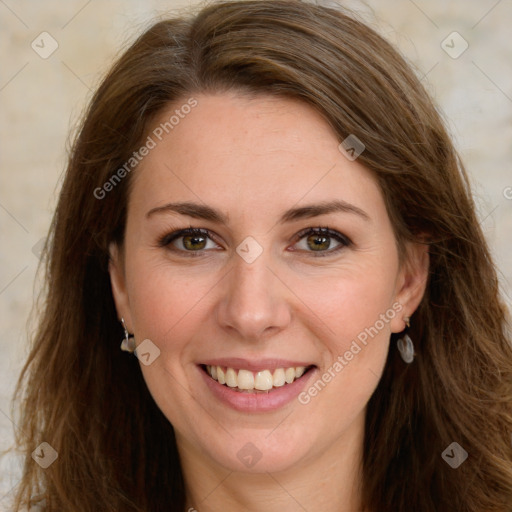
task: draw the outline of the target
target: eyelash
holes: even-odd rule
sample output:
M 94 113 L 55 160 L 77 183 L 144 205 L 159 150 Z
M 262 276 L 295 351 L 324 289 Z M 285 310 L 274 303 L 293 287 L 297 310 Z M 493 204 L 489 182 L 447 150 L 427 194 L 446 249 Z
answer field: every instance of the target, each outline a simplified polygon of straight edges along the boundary
M 312 253 L 314 257 L 324 257 L 338 252 L 344 248 L 349 247 L 354 243 L 346 236 L 334 230 L 327 227 L 308 227 L 296 234 L 296 243 L 309 235 L 323 235 L 336 240 L 341 244 L 339 247 L 325 251 L 305 251 Z M 192 227 L 176 231 L 163 235 L 158 241 L 158 247 L 167 247 L 174 241 L 184 236 L 188 235 L 203 236 L 208 238 L 216 243 L 210 231 L 205 229 Z M 189 257 L 198 257 L 206 250 L 190 251 L 174 248 L 169 249 L 176 252 L 183 252 Z

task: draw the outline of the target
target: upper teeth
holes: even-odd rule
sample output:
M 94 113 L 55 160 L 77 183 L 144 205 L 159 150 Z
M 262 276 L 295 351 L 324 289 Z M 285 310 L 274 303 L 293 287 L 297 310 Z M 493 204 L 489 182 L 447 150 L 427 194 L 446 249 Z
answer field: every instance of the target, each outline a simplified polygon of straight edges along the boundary
M 213 366 L 207 365 L 206 368 L 210 376 L 221 384 L 225 384 L 230 387 L 237 387 L 244 390 L 250 390 L 254 389 L 263 391 L 272 389 L 272 387 L 281 387 L 286 383 L 290 384 L 304 374 L 306 367 L 300 366 L 300 367 L 278 368 L 273 371 L 269 370 L 254 372 L 244 369 L 236 370 L 230 367 L 226 368 L 218 366 Z

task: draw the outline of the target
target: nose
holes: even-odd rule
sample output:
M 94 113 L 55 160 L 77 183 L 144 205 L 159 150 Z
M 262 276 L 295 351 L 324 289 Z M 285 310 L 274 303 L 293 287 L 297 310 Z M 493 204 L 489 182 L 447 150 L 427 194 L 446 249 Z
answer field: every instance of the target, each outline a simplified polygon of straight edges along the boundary
M 288 300 L 290 292 L 276 274 L 276 270 L 271 270 L 267 256 L 268 252 L 264 251 L 254 262 L 248 263 L 236 254 L 234 256 L 233 268 L 226 276 L 227 283 L 223 288 L 223 294 L 217 306 L 217 319 L 221 327 L 231 335 L 247 341 L 258 341 L 265 337 L 276 334 L 287 327 L 291 320 L 290 300 Z

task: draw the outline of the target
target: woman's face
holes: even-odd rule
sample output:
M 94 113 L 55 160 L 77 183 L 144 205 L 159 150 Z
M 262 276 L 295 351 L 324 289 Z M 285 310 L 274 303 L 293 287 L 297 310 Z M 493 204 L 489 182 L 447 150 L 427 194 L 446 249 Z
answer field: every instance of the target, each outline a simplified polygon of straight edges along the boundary
M 415 246 L 410 264 L 400 268 L 395 238 L 380 190 L 371 172 L 339 151 L 340 141 L 320 115 L 308 105 L 288 99 L 265 97 L 253 99 L 226 93 L 214 95 L 196 95 L 194 108 L 182 108 L 186 100 L 163 113 L 149 133 L 155 143 L 132 174 L 124 251 L 112 247 L 111 277 L 117 309 L 138 342 L 145 344 L 139 355 L 143 375 L 154 400 L 175 428 L 179 450 L 235 471 L 277 471 L 312 462 L 330 450 L 342 449 L 348 442 L 361 439 L 366 404 L 377 385 L 387 356 L 390 333 L 404 330 L 404 317 L 410 316 L 420 301 L 425 270 L 425 252 Z M 159 125 L 168 121 L 178 109 L 180 121 L 167 125 L 168 135 Z M 217 381 L 207 374 L 205 365 L 217 367 Z M 190 227 L 205 230 L 198 234 L 177 233 Z M 307 367 L 303 376 L 288 368 Z M 328 228 L 328 232 L 308 232 L 317 228 Z M 222 385 L 222 372 L 229 383 Z

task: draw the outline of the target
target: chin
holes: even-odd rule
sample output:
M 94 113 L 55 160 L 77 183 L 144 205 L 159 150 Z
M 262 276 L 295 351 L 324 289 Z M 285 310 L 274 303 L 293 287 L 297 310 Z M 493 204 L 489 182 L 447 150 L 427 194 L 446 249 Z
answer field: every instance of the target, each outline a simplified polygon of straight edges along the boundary
M 307 454 L 307 443 L 299 438 L 295 439 L 288 427 L 284 427 L 281 432 L 277 432 L 279 428 L 273 433 L 266 429 L 255 435 L 253 432 L 249 435 L 240 433 L 229 438 L 226 446 L 219 447 L 215 452 L 210 455 L 216 462 L 231 471 L 256 474 L 269 472 L 273 473 L 287 470 L 297 465 Z

